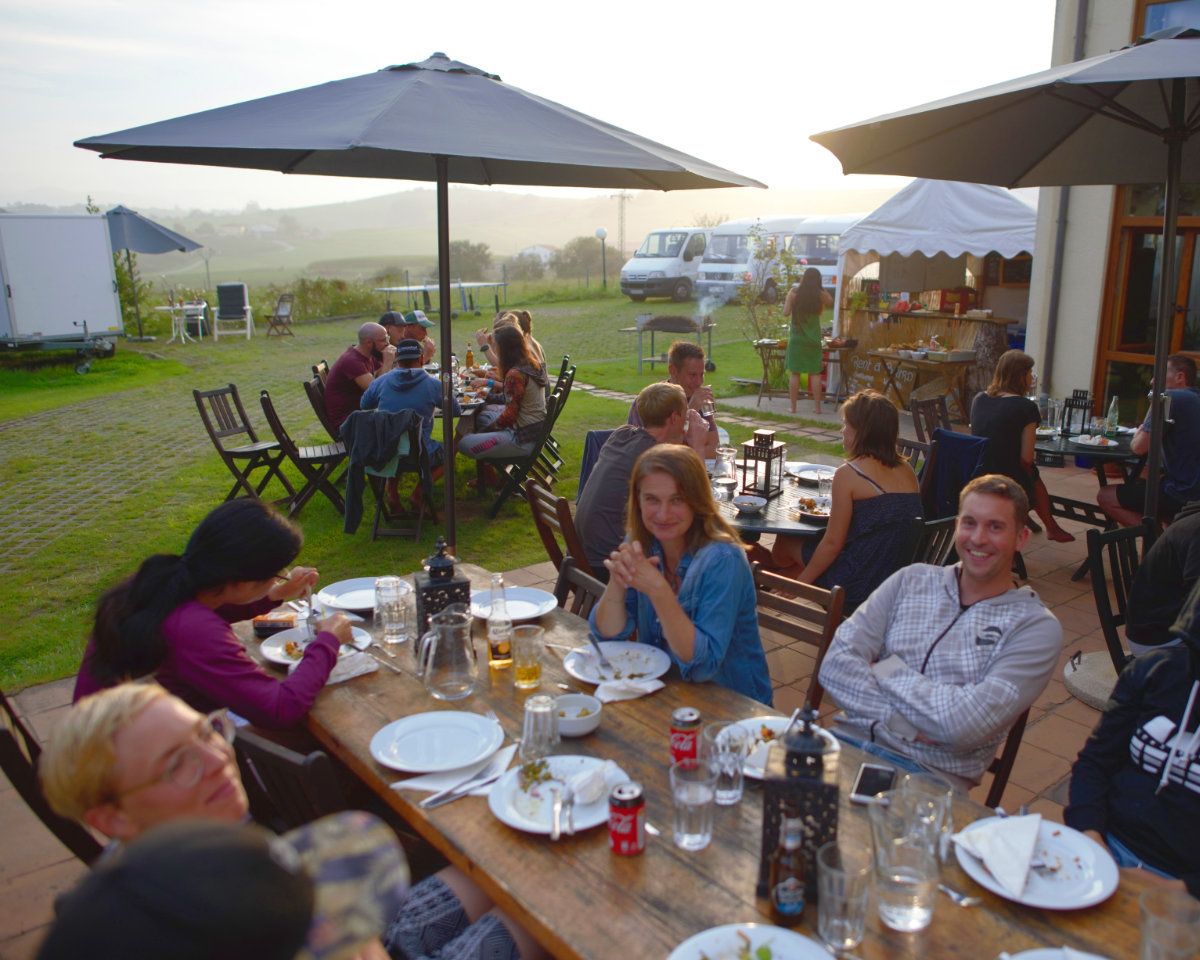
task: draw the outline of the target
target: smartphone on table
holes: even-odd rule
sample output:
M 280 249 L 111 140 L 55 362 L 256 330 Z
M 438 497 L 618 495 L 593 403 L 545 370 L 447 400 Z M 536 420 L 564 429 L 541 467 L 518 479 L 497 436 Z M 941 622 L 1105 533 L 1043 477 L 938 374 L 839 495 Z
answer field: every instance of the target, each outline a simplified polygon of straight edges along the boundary
M 897 777 L 897 770 L 892 767 L 880 764 L 865 762 L 860 765 L 849 797 L 852 802 L 863 804 L 875 803 L 877 794 L 891 790 Z

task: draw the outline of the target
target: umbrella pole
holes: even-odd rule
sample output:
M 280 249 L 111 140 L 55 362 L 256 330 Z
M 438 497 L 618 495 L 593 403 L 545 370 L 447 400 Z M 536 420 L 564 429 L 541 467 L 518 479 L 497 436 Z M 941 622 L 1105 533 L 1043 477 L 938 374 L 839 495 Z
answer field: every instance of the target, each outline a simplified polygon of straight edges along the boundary
M 455 462 L 456 454 L 453 443 L 453 418 L 450 414 L 454 403 L 454 373 L 451 366 L 452 336 L 450 301 L 448 199 L 448 157 L 438 155 L 435 159 L 437 182 L 436 196 L 438 231 L 439 326 L 442 341 L 440 366 L 442 388 L 443 436 L 445 469 L 443 479 L 445 494 L 444 512 L 445 516 L 445 536 L 450 555 L 457 555 L 456 541 L 455 494 Z
M 127 268 L 130 278 L 132 294 L 138 333 L 138 341 L 144 340 L 138 297 L 137 284 L 130 250 L 127 246 L 126 250 Z
M 1176 240 L 1182 153 L 1186 132 L 1185 109 L 1185 82 L 1181 77 L 1171 81 L 1170 121 L 1164 139 L 1168 148 L 1167 170 L 1164 191 L 1163 263 L 1158 302 L 1151 412 L 1151 432 L 1146 478 L 1145 517 L 1157 521 L 1159 500 L 1159 481 L 1165 425 L 1164 396 L 1167 357 L 1174 325 L 1177 272 L 1175 244 Z

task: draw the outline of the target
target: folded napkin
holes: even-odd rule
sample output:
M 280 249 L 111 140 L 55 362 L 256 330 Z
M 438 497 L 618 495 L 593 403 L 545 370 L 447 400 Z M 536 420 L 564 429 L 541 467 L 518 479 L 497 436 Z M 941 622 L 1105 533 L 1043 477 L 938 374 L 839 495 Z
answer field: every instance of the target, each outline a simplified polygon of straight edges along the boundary
M 602 703 L 633 699 L 655 692 L 664 687 L 663 682 L 657 679 L 649 680 L 625 679 L 605 681 L 598 685 L 594 694 Z
M 494 770 L 503 771 L 507 769 L 512 760 L 518 745 L 514 743 L 500 750 L 489 757 L 475 763 L 452 770 L 422 775 L 398 781 L 391 784 L 392 789 L 414 789 L 435 793 L 455 787 L 470 779 L 490 764 L 494 764 Z M 470 791 L 474 795 L 486 795 L 491 791 L 492 783 Z
M 969 853 L 983 861 L 984 865 L 1001 886 L 1014 897 L 1020 897 L 1027 879 L 1037 840 L 1041 818 L 1040 813 L 1002 818 L 996 818 L 982 825 L 954 834 L 951 839 Z
M 371 656 L 362 652 L 353 652 L 339 657 L 327 680 L 325 685 L 340 683 L 353 678 L 378 671 L 380 666 Z M 300 660 L 288 667 L 289 674 L 299 666 Z
M 584 805 L 594 803 L 607 796 L 613 787 L 620 783 L 628 781 L 628 775 L 613 760 L 606 760 L 603 764 L 581 772 L 568 779 L 568 784 L 573 792 L 577 804 Z

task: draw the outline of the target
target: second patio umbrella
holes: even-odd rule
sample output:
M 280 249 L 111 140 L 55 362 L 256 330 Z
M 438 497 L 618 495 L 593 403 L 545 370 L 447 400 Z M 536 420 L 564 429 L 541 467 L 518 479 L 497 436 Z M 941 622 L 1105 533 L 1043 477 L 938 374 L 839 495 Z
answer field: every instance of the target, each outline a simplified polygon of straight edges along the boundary
M 138 340 L 143 339 L 137 284 L 131 252 L 148 253 L 163 253 L 173 251 L 188 252 L 198 249 L 201 245 L 138 213 L 119 204 L 105 213 L 113 250 L 125 249 L 128 270 L 131 281 L 133 301 L 138 331 Z
M 78 141 L 76 145 L 110 158 L 264 169 L 289 173 L 436 181 L 443 400 L 446 410 L 452 401 L 448 194 L 448 182 L 671 190 L 764 185 L 501 82 L 495 75 L 436 53 L 423 62 L 389 67 L 372 73 Z M 446 457 L 446 540 L 455 546 L 454 457 Z M 444 418 L 444 439 L 449 451 L 452 439 L 451 418 Z
M 1163 264 L 1155 342 L 1154 380 L 1146 516 L 1157 517 L 1159 469 L 1162 461 L 1163 407 L 1161 400 L 1171 329 L 1176 270 L 1174 251 L 1180 184 L 1200 181 L 1200 79 L 1200 31 L 1172 30 L 1146 37 L 1125 48 L 928 104 L 814 135 L 812 139 L 836 154 L 846 173 L 894 174 L 995 184 L 1010 187 L 1051 185 L 1164 183 Z

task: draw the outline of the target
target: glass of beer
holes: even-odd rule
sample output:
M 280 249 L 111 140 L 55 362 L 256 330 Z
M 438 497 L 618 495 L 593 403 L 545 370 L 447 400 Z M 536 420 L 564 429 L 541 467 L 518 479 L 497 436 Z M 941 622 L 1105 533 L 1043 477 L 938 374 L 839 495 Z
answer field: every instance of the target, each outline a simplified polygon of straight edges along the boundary
M 519 689 L 534 689 L 540 685 L 544 644 L 544 631 L 542 627 L 534 625 L 522 625 L 512 628 L 512 650 L 515 686 Z

